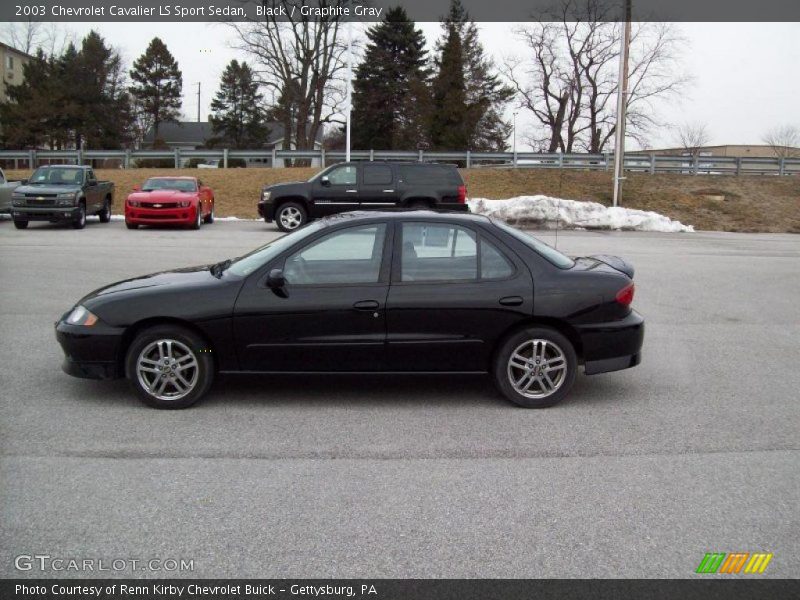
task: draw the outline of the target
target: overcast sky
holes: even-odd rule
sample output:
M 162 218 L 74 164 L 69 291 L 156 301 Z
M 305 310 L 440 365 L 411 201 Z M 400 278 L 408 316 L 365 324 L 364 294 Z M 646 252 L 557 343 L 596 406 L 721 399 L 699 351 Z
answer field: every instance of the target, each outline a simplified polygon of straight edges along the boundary
M 712 143 L 760 143 L 765 131 L 775 125 L 790 124 L 800 127 L 800 79 L 797 68 L 800 63 L 800 23 L 684 23 L 676 25 L 689 43 L 684 51 L 683 64 L 693 80 L 680 100 L 663 103 L 659 108 L 659 116 L 668 123 L 697 122 L 707 123 Z M 94 27 L 113 45 L 119 48 L 127 62 L 131 62 L 142 53 L 153 36 L 161 37 L 178 61 L 184 77 L 184 114 L 191 119 L 197 118 L 197 81 L 201 82 L 201 118 L 206 120 L 210 102 L 224 67 L 233 58 L 247 58 L 231 47 L 234 40 L 233 32 L 223 25 L 195 23 L 128 23 L 88 24 L 73 23 L 65 25 L 79 38 Z M 508 55 L 524 56 L 525 48 L 515 40 L 509 23 L 482 23 L 481 39 L 487 52 L 498 62 Z M 674 132 L 664 128 L 651 136 L 651 147 L 675 146 Z M 440 33 L 439 23 L 421 23 L 430 48 Z M 532 119 L 520 111 L 517 121 L 519 150 L 525 149 L 519 138 Z M 509 107 L 509 119 L 514 109 Z

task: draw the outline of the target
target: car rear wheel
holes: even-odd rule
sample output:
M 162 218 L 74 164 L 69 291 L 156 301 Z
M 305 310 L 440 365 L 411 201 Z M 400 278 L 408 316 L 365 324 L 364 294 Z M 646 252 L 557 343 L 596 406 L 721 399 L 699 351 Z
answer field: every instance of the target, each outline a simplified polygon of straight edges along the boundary
M 72 223 L 72 227 L 75 229 L 83 229 L 86 224 L 86 207 L 84 202 L 79 203 L 79 210 L 78 214 L 75 218 Z
M 102 210 L 97 213 L 99 217 L 99 221 L 102 223 L 106 223 L 110 222 L 111 218 L 111 208 L 110 203 L 107 199 L 104 203 Z
M 17 220 L 16 218 L 13 222 L 16 229 L 25 229 L 29 226 L 29 221 L 25 220 Z
M 577 369 L 577 358 L 575 350 L 569 340 L 556 330 L 544 327 L 527 328 L 512 335 L 504 341 L 496 356 L 493 370 L 495 382 L 500 392 L 508 399 L 518 405 L 527 408 L 543 408 L 555 405 L 567 395 L 574 382 Z
M 303 206 L 295 202 L 288 202 L 281 205 L 278 209 L 275 219 L 280 230 L 285 232 L 289 232 L 297 229 L 306 223 L 308 219 L 306 211 Z
M 211 209 L 208 215 L 203 219 L 206 224 L 210 224 L 214 223 L 215 215 L 215 203 L 212 199 L 211 208 Z
M 210 352 L 201 338 L 193 332 L 178 326 L 163 325 L 150 328 L 139 334 L 129 348 L 126 360 L 126 374 L 141 399 L 149 406 L 161 409 L 181 409 L 193 405 L 207 392 L 213 380 L 214 370 Z

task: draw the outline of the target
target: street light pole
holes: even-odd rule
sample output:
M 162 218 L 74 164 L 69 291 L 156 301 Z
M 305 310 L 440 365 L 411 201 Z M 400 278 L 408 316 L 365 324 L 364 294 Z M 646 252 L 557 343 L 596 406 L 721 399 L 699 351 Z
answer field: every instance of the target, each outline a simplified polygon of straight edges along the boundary
M 517 157 L 516 134 L 516 120 L 518 112 L 516 110 L 513 114 L 513 126 L 512 128 L 513 134 L 512 133 L 513 164 L 515 168 L 517 165 Z
M 201 115 L 200 117 L 201 109 L 201 82 L 197 82 L 197 89 L 198 87 L 197 96 L 197 122 L 199 123 L 201 120 Z
M 618 206 L 621 198 L 621 186 L 624 179 L 624 150 L 626 115 L 628 92 L 628 64 L 631 29 L 632 0 L 625 0 L 625 19 L 623 35 L 621 37 L 619 74 L 617 103 L 617 116 L 615 136 L 615 157 L 613 191 L 613 206 Z
M 346 111 L 346 162 L 350 162 L 351 140 L 351 122 L 352 100 L 352 20 L 348 19 L 347 44 L 347 74 Z M 352 1 L 349 3 L 352 5 Z

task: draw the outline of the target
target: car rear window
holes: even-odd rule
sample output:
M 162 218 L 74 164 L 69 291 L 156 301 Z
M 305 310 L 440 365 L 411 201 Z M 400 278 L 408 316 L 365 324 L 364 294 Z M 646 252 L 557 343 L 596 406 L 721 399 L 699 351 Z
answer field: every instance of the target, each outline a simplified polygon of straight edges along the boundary
M 493 224 L 502 230 L 508 233 L 531 248 L 549 262 L 554 265 L 562 269 L 568 269 L 574 267 L 574 261 L 570 258 L 538 239 L 515 228 L 502 221 L 498 220 L 492 219 Z
M 458 171 L 454 166 L 446 165 L 402 165 L 398 167 L 399 179 L 407 183 L 425 185 L 439 185 L 458 186 L 463 185 L 463 181 Z

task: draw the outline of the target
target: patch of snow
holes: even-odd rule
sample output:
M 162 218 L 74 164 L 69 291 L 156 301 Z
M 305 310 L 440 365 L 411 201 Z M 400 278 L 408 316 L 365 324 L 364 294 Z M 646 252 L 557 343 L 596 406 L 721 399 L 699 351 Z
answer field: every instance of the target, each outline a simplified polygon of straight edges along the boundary
M 558 228 L 571 229 L 592 229 L 661 232 L 694 232 L 694 228 L 655 212 L 621 207 L 607 207 L 599 203 L 555 198 L 542 195 L 521 196 L 503 200 L 494 200 L 478 198 L 468 200 L 471 212 L 497 218 L 512 224 L 547 229 L 554 229 L 558 220 Z

